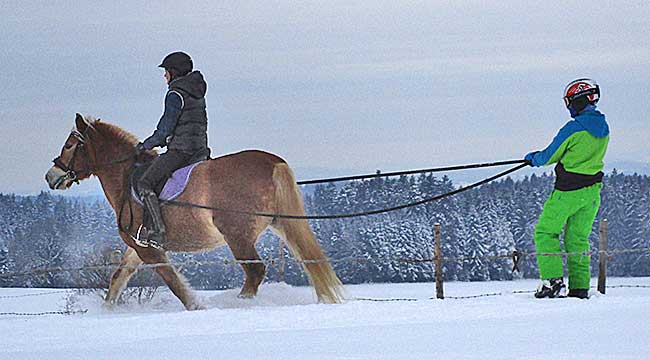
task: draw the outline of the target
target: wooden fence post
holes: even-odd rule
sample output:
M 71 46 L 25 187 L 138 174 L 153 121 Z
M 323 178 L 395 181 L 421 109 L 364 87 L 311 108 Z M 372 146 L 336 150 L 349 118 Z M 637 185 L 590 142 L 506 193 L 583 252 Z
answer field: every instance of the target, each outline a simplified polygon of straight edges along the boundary
M 436 293 L 436 299 L 444 299 L 443 280 L 442 261 L 440 228 L 440 224 L 436 223 L 434 226 L 434 253 L 435 271 Z
M 608 229 L 608 223 L 607 219 L 603 219 L 600 223 L 599 228 L 599 269 L 598 286 L 597 288 L 600 293 L 605 294 L 606 290 L 606 278 L 608 255 L 608 239 L 607 235 Z
M 286 265 L 284 253 L 284 242 L 281 237 L 279 240 L 278 261 L 278 281 L 281 282 L 285 282 L 285 265 Z

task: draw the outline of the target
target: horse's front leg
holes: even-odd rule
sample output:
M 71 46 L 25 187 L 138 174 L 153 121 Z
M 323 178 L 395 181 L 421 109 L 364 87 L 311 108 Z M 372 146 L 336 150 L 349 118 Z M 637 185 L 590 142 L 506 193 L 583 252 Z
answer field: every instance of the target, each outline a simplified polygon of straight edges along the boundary
M 176 269 L 171 265 L 162 265 L 155 267 L 156 272 L 162 277 L 163 281 L 167 284 L 170 289 L 179 299 L 183 304 L 187 310 L 201 310 L 206 309 L 197 300 L 188 282 L 183 275 L 176 271 Z M 153 248 L 137 248 L 138 254 L 146 264 L 168 264 L 169 260 L 164 252 Z
M 134 249 L 129 246 L 122 258 L 119 268 L 115 270 L 112 276 L 105 302 L 108 306 L 115 304 L 115 303 L 123 290 L 126 286 L 129 280 L 137 270 L 137 268 L 142 262 L 142 261 Z

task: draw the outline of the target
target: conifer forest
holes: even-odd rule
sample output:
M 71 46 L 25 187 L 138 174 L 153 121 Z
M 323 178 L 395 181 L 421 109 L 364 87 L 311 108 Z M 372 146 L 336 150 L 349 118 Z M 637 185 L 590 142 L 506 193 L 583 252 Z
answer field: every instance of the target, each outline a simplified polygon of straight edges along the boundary
M 393 259 L 431 259 L 433 255 L 433 230 L 435 222 L 441 224 L 442 252 L 445 258 L 474 258 L 463 262 L 450 261 L 444 262 L 444 276 L 446 281 L 480 281 L 538 277 L 534 257 L 524 257 L 519 264 L 520 272 L 513 272 L 511 259 L 486 259 L 482 256 L 509 254 L 515 249 L 525 253 L 534 253 L 533 231 L 547 195 L 552 191 L 554 177 L 532 175 L 518 180 L 506 178 L 440 201 L 385 214 L 347 219 L 310 221 L 321 244 L 331 260 L 346 260 L 333 262 L 334 269 L 344 283 L 415 282 L 433 281 L 433 262 L 400 262 Z M 114 263 L 127 246 L 119 239 L 114 213 L 105 200 L 87 200 L 42 192 L 34 197 L 0 193 L 0 274 L 16 274 L 42 268 L 73 268 Z M 605 175 L 601 206 L 590 237 L 593 251 L 598 249 L 598 220 L 608 219 L 609 250 L 636 249 L 640 251 L 612 256 L 608 266 L 609 276 L 650 276 L 650 251 L 641 251 L 650 247 L 650 176 L 616 173 Z M 447 177 L 438 177 L 428 174 L 304 187 L 306 214 L 337 214 L 379 209 L 415 201 L 454 190 L 458 187 Z M 195 288 L 216 289 L 239 287 L 244 279 L 240 266 L 224 260 L 233 258 L 228 248 L 224 247 L 209 252 L 194 254 L 171 254 L 172 261 L 184 263 L 181 270 Z M 107 287 L 111 269 L 99 269 L 0 277 L 0 287 Z M 266 232 L 257 244 L 262 259 L 278 258 L 280 241 L 270 232 Z M 287 261 L 284 279 L 288 284 L 307 284 L 307 276 L 284 249 Z M 161 284 L 152 270 L 143 270 L 132 279 L 131 285 Z M 278 281 L 278 271 L 276 266 L 268 266 L 267 281 Z M 592 274 L 597 272 L 597 256 L 592 256 Z

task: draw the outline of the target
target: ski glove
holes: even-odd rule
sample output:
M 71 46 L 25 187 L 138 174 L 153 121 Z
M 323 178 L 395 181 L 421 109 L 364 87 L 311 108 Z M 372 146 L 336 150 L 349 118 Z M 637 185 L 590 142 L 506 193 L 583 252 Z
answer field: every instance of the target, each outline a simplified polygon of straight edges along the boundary
M 527 154 L 524 159 L 527 163 L 528 165 L 533 166 L 533 157 L 540 151 L 534 151 Z

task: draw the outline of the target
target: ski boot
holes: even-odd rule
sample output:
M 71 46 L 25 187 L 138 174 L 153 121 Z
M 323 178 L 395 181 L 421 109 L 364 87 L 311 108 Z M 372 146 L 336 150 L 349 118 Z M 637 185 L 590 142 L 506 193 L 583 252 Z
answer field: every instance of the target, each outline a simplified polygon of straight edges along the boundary
M 542 283 L 538 287 L 534 295 L 537 298 L 561 298 L 566 297 L 566 287 L 563 281 L 563 278 L 551 278 L 553 279 L 543 280 Z
M 581 299 L 588 299 L 589 297 L 589 293 L 588 295 L 589 290 L 587 289 L 570 289 L 567 296 L 569 297 L 573 297 Z

